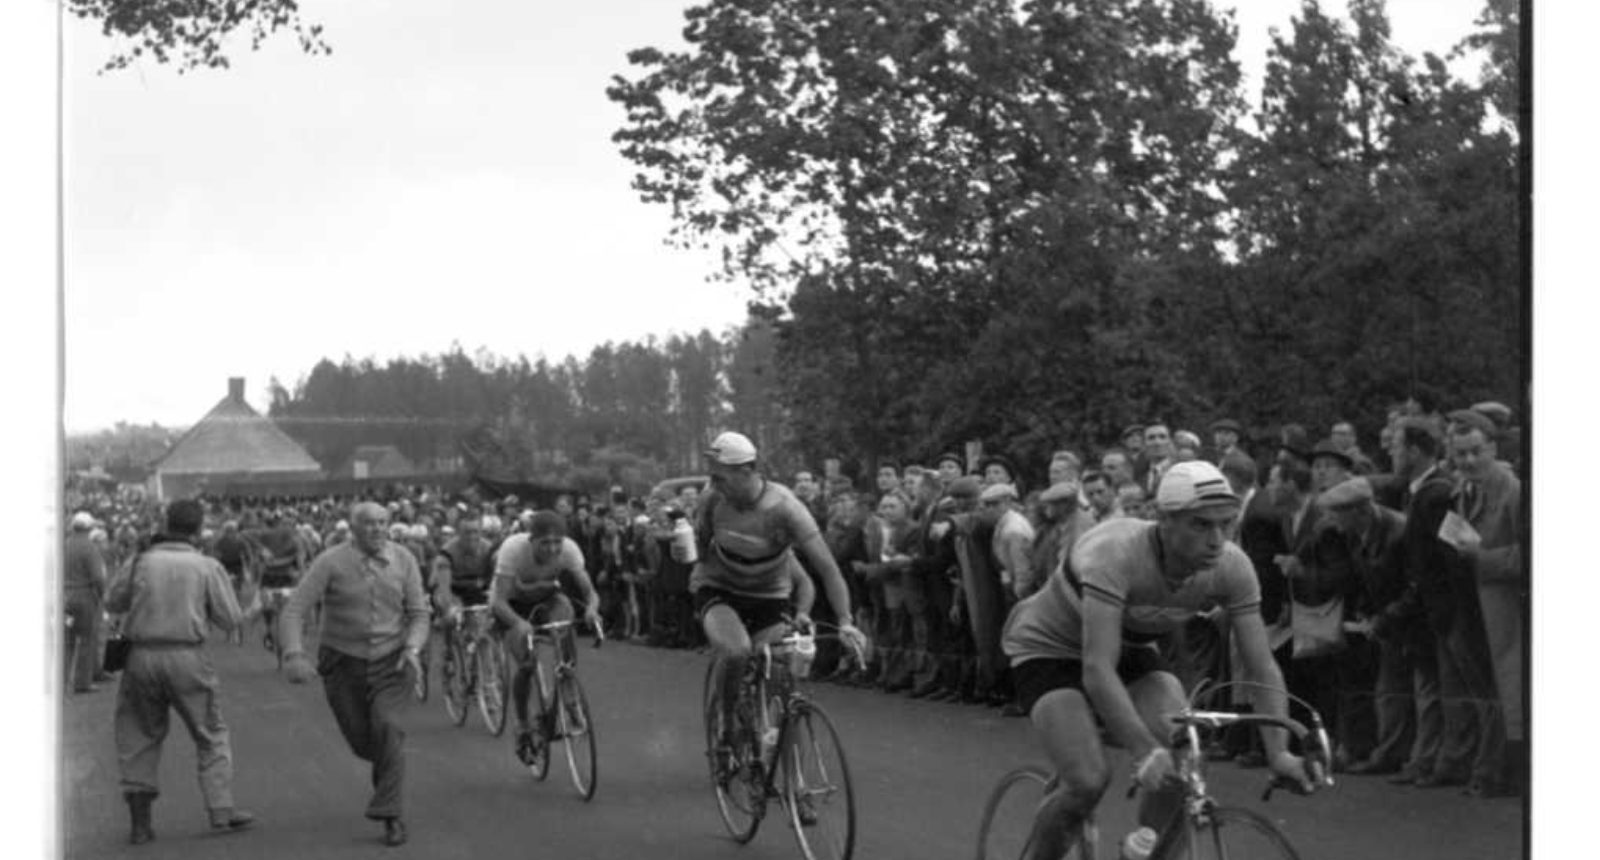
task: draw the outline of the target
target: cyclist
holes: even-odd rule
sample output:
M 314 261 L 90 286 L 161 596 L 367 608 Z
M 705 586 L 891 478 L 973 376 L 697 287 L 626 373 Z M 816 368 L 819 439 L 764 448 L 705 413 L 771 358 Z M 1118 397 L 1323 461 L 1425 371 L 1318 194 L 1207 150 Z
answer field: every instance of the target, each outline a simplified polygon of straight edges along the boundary
M 1084 534 L 1040 591 L 1017 604 L 1007 621 L 1002 646 L 1011 663 L 1021 704 L 1027 710 L 1059 777 L 1059 787 L 1041 806 L 1032 842 L 1035 858 L 1062 856 L 1083 817 L 1092 811 L 1110 779 L 1096 721 L 1102 719 L 1112 741 L 1133 753 L 1136 780 L 1144 790 L 1138 824 L 1159 831 L 1177 810 L 1182 787 L 1174 784 L 1175 764 L 1166 743 L 1172 729 L 1165 717 L 1185 707 L 1185 692 L 1159 656 L 1157 641 L 1202 611 L 1217 607 L 1229 614 L 1247 681 L 1262 685 L 1251 693 L 1256 708 L 1268 714 L 1286 715 L 1282 676 L 1270 654 L 1255 573 L 1246 555 L 1225 537 L 1240 508 L 1240 501 L 1219 469 L 1204 460 L 1174 463 L 1162 478 L 1155 498 L 1156 521 L 1126 518 L 1106 521 Z M 1272 770 L 1310 792 L 1316 779 L 1303 760 L 1287 750 L 1284 730 L 1265 727 L 1261 734 Z
M 457 533 L 441 549 L 433 561 L 433 599 L 441 617 L 446 619 L 445 633 L 448 647 L 452 647 L 460 623 L 462 607 L 486 605 L 489 601 L 489 588 L 493 578 L 493 559 L 490 555 L 491 545 L 483 536 L 480 520 L 473 518 L 464 518 L 458 523 Z
M 278 639 L 277 619 L 284 599 L 268 599 L 265 592 L 270 589 L 293 589 L 298 583 L 307 562 L 303 541 L 294 526 L 282 512 L 273 512 L 266 517 L 267 528 L 256 533 L 254 537 L 260 552 L 262 568 L 258 585 L 263 591 L 262 616 L 267 636 L 275 643 Z
M 529 530 L 506 537 L 496 556 L 490 603 L 497 631 L 510 633 L 509 647 L 519 666 L 513 678 L 512 694 L 517 722 L 516 747 L 518 758 L 528 763 L 534 752 L 533 735 L 528 724 L 527 698 L 533 667 L 526 640 L 534 624 L 573 619 L 573 604 L 562 591 L 561 574 L 569 574 L 583 595 L 585 621 L 599 630 L 599 601 L 587 573 L 583 555 L 576 542 L 567 536 L 564 517 L 544 509 L 531 515 Z M 562 659 L 571 659 L 573 655 L 563 654 Z
M 721 659 L 712 682 L 720 687 L 724 726 L 732 726 L 738 686 L 754 646 L 775 641 L 788 631 L 787 617 L 796 582 L 809 581 L 794 552 L 798 548 L 819 576 L 831 606 L 841 620 L 853 618 L 848 589 L 813 517 L 790 489 L 765 478 L 757 469 L 757 449 L 747 437 L 736 432 L 724 432 L 714 440 L 707 453 L 711 492 L 699 500 L 695 528 L 698 559 L 690 575 L 689 590 L 708 642 Z M 839 633 L 859 649 L 865 640 L 858 628 L 844 620 Z M 727 744 L 718 750 L 720 775 L 726 772 Z M 808 628 L 811 621 L 804 611 L 795 617 L 795 623 Z M 684 548 L 674 543 L 672 555 L 683 562 Z M 799 608 L 809 611 L 809 600 Z

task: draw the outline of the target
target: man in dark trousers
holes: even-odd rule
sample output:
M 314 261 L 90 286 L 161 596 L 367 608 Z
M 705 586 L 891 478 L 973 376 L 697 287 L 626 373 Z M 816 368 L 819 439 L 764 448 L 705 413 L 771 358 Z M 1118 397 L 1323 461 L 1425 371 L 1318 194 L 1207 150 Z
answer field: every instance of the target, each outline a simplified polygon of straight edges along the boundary
M 304 683 L 321 675 L 326 696 L 342 734 L 358 757 L 371 763 L 374 790 L 364 815 L 385 825 L 384 843 L 398 847 L 407 841 L 402 802 L 405 733 L 397 717 L 410 698 L 412 681 L 421 670 L 419 656 L 428 634 L 428 604 L 416 559 L 409 551 L 387 539 L 389 512 L 377 503 L 362 502 L 351 510 L 353 540 L 319 554 L 283 611 L 286 672 L 291 683 Z M 324 607 L 321 646 L 315 668 L 303 650 L 301 620 L 309 608 L 320 601 Z
M 148 550 L 135 556 L 110 585 L 106 605 L 111 612 L 126 613 L 122 632 L 133 643 L 119 685 L 114 724 L 121 782 L 132 820 L 130 843 L 140 844 L 154 839 L 150 808 L 158 794 L 159 760 L 172 710 L 176 710 L 195 743 L 200 786 L 213 829 L 225 832 L 249 828 L 255 816 L 235 807 L 232 792 L 233 770 L 230 734 L 221 714 L 218 677 L 203 649 L 209 624 L 229 632 L 239 625 L 241 613 L 221 563 L 200 553 L 195 545 L 205 515 L 198 501 L 177 500 L 168 505 L 165 533 L 156 535 Z
M 63 557 L 63 585 L 65 593 L 65 612 L 70 624 L 65 650 L 68 661 L 68 678 L 75 693 L 86 693 L 95 691 L 94 681 L 99 671 L 100 654 L 97 644 L 102 611 L 101 601 L 106 584 L 105 562 L 98 547 L 91 540 L 90 533 L 95 526 L 91 514 L 81 511 L 73 515 Z

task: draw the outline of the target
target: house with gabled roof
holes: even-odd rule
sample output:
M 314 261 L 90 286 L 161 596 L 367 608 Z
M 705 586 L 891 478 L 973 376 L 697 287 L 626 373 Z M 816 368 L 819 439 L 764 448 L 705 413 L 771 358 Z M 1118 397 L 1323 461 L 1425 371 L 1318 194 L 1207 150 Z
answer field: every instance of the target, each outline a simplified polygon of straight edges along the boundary
M 419 473 L 418 467 L 394 445 L 359 445 L 342 465 L 333 471 L 332 476 L 341 479 L 365 480 L 369 479 L 411 477 Z
M 179 438 L 167 452 L 151 463 L 147 490 L 157 499 L 183 498 L 230 488 L 236 491 L 251 484 L 322 479 L 324 472 L 319 463 L 271 419 L 255 411 L 244 399 L 245 379 L 236 377 L 228 379 L 228 395 Z

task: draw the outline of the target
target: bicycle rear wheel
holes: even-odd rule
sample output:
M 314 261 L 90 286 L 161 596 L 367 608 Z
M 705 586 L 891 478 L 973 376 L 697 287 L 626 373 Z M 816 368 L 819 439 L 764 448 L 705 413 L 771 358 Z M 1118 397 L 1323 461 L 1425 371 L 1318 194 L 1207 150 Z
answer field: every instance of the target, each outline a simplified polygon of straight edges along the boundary
M 477 701 L 480 714 L 485 726 L 491 734 L 498 737 L 503 733 L 507 720 L 507 711 L 509 707 L 509 670 L 507 657 L 499 643 L 486 638 L 479 641 L 476 654 L 477 664 Z
M 706 746 L 713 787 L 720 815 L 731 836 L 739 843 L 747 843 L 754 837 L 765 814 L 767 796 L 765 773 L 760 761 L 759 744 L 748 732 L 725 730 L 721 694 L 714 682 L 716 659 L 708 667 L 703 701 L 707 739 Z
M 1035 822 L 1043 799 L 1053 785 L 1053 776 L 1043 767 L 1031 765 L 1016 769 L 1003 775 L 987 799 L 979 826 L 976 860 L 1021 860 L 1028 857 L 1033 845 Z M 1087 820 L 1063 857 L 1075 860 L 1094 860 L 1094 824 Z
M 824 711 L 813 702 L 799 701 L 794 704 L 785 731 L 781 761 L 784 802 L 798 843 L 807 860 L 849 860 L 853 852 L 856 824 L 854 798 L 846 755 L 836 729 Z
M 468 664 L 460 647 L 453 643 L 448 643 L 441 664 L 443 682 L 442 699 L 448 715 L 455 726 L 462 726 L 467 719 L 469 707 L 468 698 L 472 689 L 470 675 L 474 667 Z
M 576 674 L 568 671 L 558 672 L 556 693 L 559 734 L 563 738 L 568 765 L 576 788 L 585 801 L 592 799 L 597 788 L 597 748 L 591 714 L 584 691 Z
M 1251 810 L 1231 807 L 1215 807 L 1199 824 L 1188 818 L 1172 836 L 1157 845 L 1153 855 L 1177 860 L 1299 860 L 1299 856 L 1291 843 L 1273 821 Z

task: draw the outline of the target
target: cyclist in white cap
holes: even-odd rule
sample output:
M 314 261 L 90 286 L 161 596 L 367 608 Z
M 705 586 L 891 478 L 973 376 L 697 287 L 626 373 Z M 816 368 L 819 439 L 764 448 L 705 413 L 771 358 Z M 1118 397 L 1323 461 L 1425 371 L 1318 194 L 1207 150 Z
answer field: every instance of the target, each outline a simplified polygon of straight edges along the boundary
M 1268 714 L 1286 714 L 1282 677 L 1269 652 L 1256 576 L 1247 556 L 1226 538 L 1241 502 L 1219 469 L 1203 460 L 1174 463 L 1163 475 L 1156 494 L 1157 520 L 1112 519 L 1086 532 L 1039 592 L 1018 604 L 1008 619 L 1002 646 L 1011 663 L 1020 702 L 1029 715 L 1060 778 L 1060 787 L 1042 806 L 1035 826 L 1034 857 L 1061 857 L 1081 818 L 1093 810 L 1110 778 L 1096 722 L 1097 714 L 1116 743 L 1134 754 L 1136 779 L 1145 790 L 1138 817 L 1139 824 L 1159 831 L 1175 810 L 1174 763 L 1166 742 L 1171 732 L 1165 717 L 1185 707 L 1185 693 L 1156 650 L 1157 641 L 1206 609 L 1220 608 L 1229 614 L 1242 659 L 1245 679 L 1271 689 L 1253 693 L 1256 708 Z M 1264 729 L 1262 733 L 1272 770 L 1309 791 L 1315 782 L 1302 759 L 1288 751 L 1282 729 Z
M 707 452 L 711 491 L 698 505 L 695 530 L 698 560 L 690 576 L 689 590 L 709 643 L 722 658 L 722 701 L 729 711 L 725 725 L 731 725 L 738 681 L 755 644 L 771 641 L 787 633 L 792 597 L 800 591 L 795 622 L 808 627 L 811 585 L 794 552 L 798 549 L 818 574 L 829 601 L 841 620 L 853 617 L 848 589 L 813 517 L 790 489 L 767 479 L 757 469 L 757 449 L 747 437 L 734 431 L 719 434 Z M 840 634 L 860 649 L 865 636 L 847 621 L 840 624 Z M 674 547 L 672 554 L 682 562 L 681 547 Z

